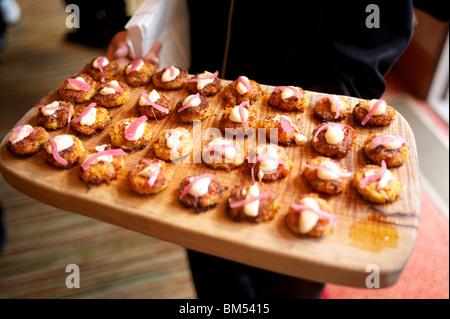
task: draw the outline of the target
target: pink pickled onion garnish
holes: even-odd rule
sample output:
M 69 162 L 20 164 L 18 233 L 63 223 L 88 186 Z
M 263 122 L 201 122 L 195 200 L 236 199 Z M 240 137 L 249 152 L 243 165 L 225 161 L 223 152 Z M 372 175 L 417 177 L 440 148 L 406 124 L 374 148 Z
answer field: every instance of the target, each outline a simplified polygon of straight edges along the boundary
M 258 196 L 247 199 L 242 200 L 235 202 L 229 204 L 230 208 L 235 208 L 240 207 L 258 200 L 262 200 L 270 196 L 268 191 L 264 191 L 259 195 Z
M 175 70 L 173 66 L 171 66 L 167 68 L 169 71 L 169 73 L 171 77 L 175 76 Z
M 399 136 L 390 135 L 387 135 L 383 136 L 377 136 L 374 138 L 372 140 L 369 146 L 370 149 L 373 149 L 380 145 L 385 145 L 397 141 L 402 143 L 402 145 L 404 144 L 408 145 L 408 144 L 403 138 Z
M 142 59 L 139 59 L 135 61 L 131 66 L 129 70 L 129 72 L 132 72 L 136 70 L 140 65 L 143 61 Z
M 259 155 L 255 157 L 254 157 L 251 162 L 252 163 L 256 164 L 256 163 L 261 161 L 268 160 L 278 161 L 278 163 L 283 165 L 285 166 L 289 166 L 289 164 L 285 161 L 281 159 L 268 155 Z
M 336 107 L 336 114 L 334 118 L 336 119 L 340 116 L 340 112 L 341 104 L 339 100 L 339 98 L 334 95 L 330 95 L 326 94 L 325 95 L 321 95 L 314 98 L 314 101 L 317 101 L 327 98 L 332 101 L 332 102 Z
M 296 127 L 292 120 L 286 116 L 282 115 L 281 118 L 280 122 L 281 126 L 286 133 L 288 135 L 289 135 L 294 131 L 296 130 Z
M 21 132 L 25 132 L 29 134 L 30 134 L 35 131 L 35 129 L 31 127 L 31 128 L 23 125 L 19 125 L 13 129 L 12 135 L 12 139 L 13 141 L 17 139 L 20 133 Z
M 248 127 L 248 122 L 246 116 L 245 118 L 244 107 L 245 105 L 246 107 L 249 103 L 249 101 L 245 101 L 241 103 L 240 103 L 238 107 L 239 107 L 239 112 L 241 120 L 245 129 L 249 128 Z
M 97 61 L 98 67 L 101 73 L 104 73 L 103 65 L 103 61 L 107 58 L 105 56 L 101 56 Z
M 82 166 L 83 171 L 87 171 L 92 162 L 96 159 L 102 156 L 124 156 L 127 154 L 121 149 L 115 149 L 111 150 L 107 150 L 99 152 L 97 152 L 89 156 L 84 162 Z
M 149 162 L 150 161 L 144 160 L 142 161 L 149 166 L 157 167 L 156 168 L 152 173 L 148 180 L 148 186 L 152 187 L 156 181 L 157 178 L 160 172 L 160 167 L 158 164 Z
M 91 87 L 92 86 L 88 83 L 78 80 L 74 78 L 70 78 L 66 80 L 68 81 L 68 82 L 77 88 L 82 91 L 89 91 Z
M 51 136 L 49 137 L 49 141 L 50 143 L 52 148 L 52 152 L 54 159 L 58 162 L 63 165 L 67 165 L 68 163 L 68 161 L 61 157 L 57 149 L 57 148 L 56 144 Z
M 207 80 L 214 79 L 218 76 L 219 72 L 217 71 L 211 75 L 207 77 L 202 78 L 204 77 L 193 78 L 185 80 L 185 82 L 196 82 L 202 80 Z
M 318 214 L 320 219 L 327 221 L 335 225 L 339 224 L 339 220 L 337 217 L 330 213 L 323 210 L 317 210 L 302 204 L 295 203 L 291 203 L 291 208 L 295 211 L 299 212 L 304 210 L 308 210 Z
M 193 181 L 188 184 L 180 195 L 179 199 L 183 199 L 182 198 L 187 195 L 194 185 L 200 180 L 204 178 L 208 178 L 212 180 L 212 179 L 216 179 L 216 176 L 213 174 L 209 173 L 205 173 L 195 177 Z
M 253 88 L 249 82 L 245 80 L 242 76 L 239 76 L 237 80 L 239 82 L 246 87 L 249 93 L 252 93 L 253 89 Z
M 164 112 L 162 113 L 168 114 L 169 112 L 169 110 L 168 109 L 161 106 L 151 101 L 146 92 L 144 88 L 141 92 L 141 94 L 145 101 L 151 105 L 153 107 L 159 111 Z
M 306 167 L 313 169 L 322 169 L 334 174 L 338 175 L 340 177 L 349 177 L 353 174 L 349 173 L 344 173 L 339 170 L 340 171 L 335 171 L 332 169 L 324 165 L 313 165 L 305 164 Z
M 377 101 L 370 110 L 367 115 L 366 115 L 361 123 L 361 125 L 365 125 L 370 119 L 371 118 L 378 108 L 378 107 L 384 103 L 385 103 L 385 100 L 377 100 Z
M 75 123 L 79 123 L 82 119 L 83 117 L 87 115 L 89 111 L 97 105 L 97 104 L 93 102 L 94 103 L 90 103 L 80 114 L 77 118 L 72 121 Z
M 133 121 L 128 127 L 125 132 L 125 138 L 129 140 L 131 140 L 135 137 L 137 130 L 140 125 L 148 120 L 148 118 L 144 115 L 139 118 Z
M 68 107 L 60 105 L 56 106 L 44 106 L 40 109 L 45 110 L 56 110 L 54 111 L 61 110 L 67 110 L 69 114 L 68 117 L 68 123 L 67 127 L 66 132 L 68 132 L 70 125 L 72 114 L 71 109 Z
M 316 142 L 317 142 L 318 139 L 317 138 L 318 135 L 321 131 L 330 126 L 338 126 L 342 128 L 343 129 L 345 129 L 345 125 L 334 123 L 326 123 L 318 129 L 313 138 L 313 141 Z
M 360 182 L 359 186 L 360 188 L 364 188 L 370 183 L 374 181 L 376 181 L 382 178 L 387 169 L 387 166 L 384 160 L 381 163 L 381 169 L 378 170 L 373 174 L 363 178 Z
M 188 101 L 186 102 L 184 106 L 181 107 L 178 111 L 178 113 L 189 107 L 192 102 L 195 98 L 200 98 L 200 94 L 198 93 L 190 97 Z
M 124 92 L 124 89 L 119 85 L 115 85 L 111 83 L 107 83 L 104 87 L 111 88 L 115 90 L 116 92 L 120 94 Z
M 297 97 L 299 99 L 303 98 L 303 95 L 299 89 L 295 87 L 287 86 L 278 86 L 274 89 L 276 90 L 280 90 L 285 91 L 283 90 L 288 89 L 292 90 L 296 98 Z

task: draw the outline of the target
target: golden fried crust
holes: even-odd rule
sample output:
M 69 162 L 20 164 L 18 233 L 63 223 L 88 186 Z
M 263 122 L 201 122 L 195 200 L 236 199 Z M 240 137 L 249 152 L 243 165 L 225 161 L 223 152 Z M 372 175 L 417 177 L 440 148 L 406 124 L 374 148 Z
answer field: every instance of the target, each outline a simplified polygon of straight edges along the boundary
M 97 153 L 96 149 L 92 149 L 82 155 L 79 162 L 80 178 L 90 186 L 92 184 L 98 185 L 102 183 L 107 183 L 108 185 L 111 181 L 116 179 L 121 170 L 125 167 L 125 156 L 113 156 L 113 161 L 109 163 L 110 162 L 99 162 L 90 166 L 86 171 L 82 168 L 84 161 L 91 155 Z M 112 149 L 109 145 L 105 150 Z
M 48 130 L 56 130 L 67 126 L 69 121 L 73 118 L 74 114 L 74 108 L 71 102 L 62 101 L 58 101 L 60 106 L 64 106 L 70 108 L 70 119 L 69 116 L 69 111 L 66 109 L 62 109 L 55 111 L 52 115 L 46 116 L 43 114 L 41 108 L 46 105 L 40 106 L 36 117 L 37 125 L 43 127 Z
M 128 124 L 125 123 L 130 123 L 138 118 L 127 118 L 121 120 L 115 124 L 113 126 L 110 132 L 111 142 L 113 146 L 121 148 L 126 151 L 136 151 L 146 147 L 150 141 L 152 137 L 152 131 L 150 125 L 147 123 L 145 123 L 145 129 L 143 134 L 138 140 L 134 141 L 130 141 L 125 138 L 125 130 Z
M 322 98 L 321 100 L 317 101 L 314 107 L 314 117 L 322 121 L 338 121 L 342 120 L 346 118 L 350 115 L 350 108 L 347 100 L 343 97 L 339 97 L 342 107 L 340 108 L 339 113 L 339 117 L 335 119 L 336 112 L 331 111 L 331 106 L 332 104 L 329 98 Z
M 178 114 L 182 122 L 191 122 L 204 119 L 210 116 L 211 114 L 211 107 L 208 98 L 204 96 L 200 95 L 201 103 L 197 106 L 193 107 L 189 107 L 179 112 L 178 111 L 183 105 L 184 98 L 177 103 L 176 108 Z
M 110 117 L 108 112 L 105 108 L 99 107 L 95 107 L 96 111 L 96 115 L 95 122 L 91 125 L 82 125 L 80 122 L 71 124 L 72 129 L 77 132 L 81 134 L 86 136 L 90 136 L 105 129 L 110 123 Z M 78 110 L 73 118 L 77 118 L 82 112 L 86 107 Z
M 160 192 L 168 187 L 174 175 L 174 171 L 172 167 L 167 163 L 163 161 L 156 158 L 151 159 L 143 159 L 130 170 L 127 177 L 127 181 L 129 188 L 138 194 L 143 195 L 148 195 L 155 194 Z M 157 164 L 160 168 L 158 175 L 153 185 L 151 187 L 148 182 L 149 178 L 140 174 L 140 173 L 149 166 L 148 162 L 149 163 Z
M 331 223 L 323 219 L 319 219 L 316 225 L 306 234 L 302 234 L 299 229 L 299 219 L 302 212 L 298 212 L 291 208 L 290 208 L 285 218 L 285 224 L 288 229 L 297 235 L 304 235 L 314 237 L 323 237 L 329 235 L 333 231 L 334 225 Z M 319 206 L 320 210 L 333 214 L 333 211 L 330 205 L 324 200 L 320 198 L 318 194 L 310 193 L 312 194 L 305 194 L 298 197 L 293 201 L 296 203 L 300 203 L 302 199 L 309 197 L 315 200 Z
M 226 108 L 223 113 L 220 124 L 220 128 L 223 133 L 228 129 L 232 130 L 232 132 L 237 135 L 240 134 L 249 134 L 253 133 L 255 129 L 258 125 L 257 115 L 254 107 L 248 105 L 243 107 L 249 110 L 249 115 L 247 120 L 248 126 L 247 130 L 244 128 L 243 123 L 239 122 L 234 122 L 230 120 L 230 113 L 233 108 L 231 107 Z
M 386 111 L 380 115 L 372 116 L 364 126 L 386 126 L 392 123 L 395 119 L 396 113 L 393 107 L 386 105 Z M 358 103 L 353 110 L 353 119 L 354 123 L 360 125 L 365 117 L 368 113 L 368 111 L 360 106 L 361 103 Z
M 182 205 L 187 208 L 195 208 L 197 213 L 199 213 L 208 210 L 217 206 L 222 196 L 222 192 L 226 189 L 222 187 L 217 179 L 211 179 L 211 181 L 208 188 L 208 192 L 204 195 L 199 197 L 194 196 L 188 193 L 183 197 L 178 199 Z M 185 189 L 190 183 L 189 179 L 192 177 L 185 177 L 181 182 L 179 188 L 179 194 L 180 196 Z M 193 176 L 194 178 L 197 176 Z
M 220 152 L 211 151 L 207 149 L 206 144 L 202 150 L 202 159 L 204 164 L 210 168 L 215 170 L 220 169 L 227 170 L 229 171 L 243 165 L 245 161 L 246 155 L 244 147 L 237 142 L 234 143 L 241 145 L 239 148 L 234 148 L 235 152 L 235 156 L 231 159 L 232 158 L 227 158 Z
M 307 167 L 305 166 L 303 173 L 306 179 L 313 189 L 328 194 L 333 195 L 337 194 L 342 193 L 345 188 L 346 184 L 346 180 L 343 176 L 335 180 L 323 180 L 318 177 L 317 173 L 318 169 Z M 338 166 L 341 173 L 347 173 L 347 169 L 339 162 L 326 157 L 319 156 L 307 161 L 307 164 L 313 166 L 323 165 L 327 162 L 332 162 Z
M 182 89 L 185 85 L 186 84 L 185 80 L 188 78 L 188 74 L 186 70 L 180 69 L 180 73 L 174 80 L 167 82 L 162 82 L 161 78 L 166 69 L 163 69 L 153 75 L 152 80 L 152 81 L 156 88 L 167 90 L 178 90 Z
M 410 149 L 410 148 L 407 144 L 403 143 L 401 147 L 397 149 L 390 150 L 386 149 L 384 145 L 379 145 L 373 149 L 370 148 L 370 144 L 375 137 L 379 136 L 383 136 L 383 134 L 378 133 L 369 136 L 365 141 L 364 146 L 364 150 L 365 154 L 370 161 L 375 164 L 381 165 L 382 161 L 384 160 L 388 168 L 397 167 L 401 165 L 406 162 Z
M 133 71 L 129 73 L 127 73 L 128 66 L 132 66 L 135 61 L 131 61 L 125 69 L 124 73 L 125 73 L 126 82 L 130 85 L 134 87 L 149 85 L 150 84 L 152 75 L 155 73 L 156 69 L 153 65 L 143 61 L 144 64 L 142 68 Z
M 301 87 L 296 87 L 301 93 L 304 96 L 300 99 L 295 96 L 290 97 L 286 99 L 281 99 L 282 90 L 274 90 L 271 94 L 268 101 L 269 105 L 287 112 L 298 111 L 303 112 L 309 104 L 309 99 L 305 91 Z
M 317 131 L 320 127 L 316 128 L 312 133 L 312 145 L 317 152 L 323 155 L 330 157 L 336 156 L 337 157 L 343 157 L 347 155 L 355 146 L 355 131 L 349 126 L 345 124 L 344 133 L 344 139 L 339 143 L 334 145 L 332 144 L 328 144 L 325 137 L 327 130 L 325 129 L 320 132 L 317 137 L 317 141 L 314 141 L 314 137 Z M 322 124 L 325 125 L 329 122 Z
M 163 94 L 159 93 L 160 99 L 159 99 L 154 103 L 165 108 L 169 110 L 169 113 L 165 113 L 161 111 L 157 110 L 157 109 L 150 105 L 140 105 L 140 100 L 138 100 L 135 106 L 136 110 L 138 111 L 141 116 L 145 115 L 150 119 L 161 119 L 167 117 L 174 108 L 174 104 L 171 98 L 168 97 Z
M 221 90 L 222 86 L 220 79 L 216 77 L 213 82 L 206 84 L 202 89 L 198 90 L 197 86 L 197 82 L 187 82 L 186 87 L 188 91 L 192 94 L 194 94 L 198 93 L 202 95 L 209 96 L 213 96 L 215 95 Z M 198 72 L 196 77 L 197 77 L 199 73 Z
M 295 143 L 295 137 L 296 133 L 302 133 L 300 127 L 300 122 L 299 120 L 289 116 L 286 116 L 296 125 L 300 132 L 296 132 L 295 130 L 288 135 L 281 125 L 280 120 L 277 120 L 275 115 L 270 117 L 267 117 L 260 121 L 258 127 L 266 129 L 266 136 L 273 142 L 277 141 L 282 144 L 290 145 Z M 275 140 L 275 136 L 271 136 L 271 129 L 276 129 L 277 133 Z
M 25 138 L 15 143 L 11 143 L 11 141 L 8 141 L 7 146 L 8 150 L 14 154 L 21 157 L 29 157 L 34 155 L 38 153 L 42 148 L 44 144 L 48 142 L 49 138 L 49 135 L 45 129 L 41 127 L 34 127 L 35 131 L 31 133 Z
M 107 85 L 107 83 L 103 83 L 98 89 L 96 93 L 95 93 L 93 97 L 93 101 L 97 103 L 99 105 L 105 107 L 114 107 L 122 105 L 129 99 L 130 95 L 130 90 L 127 84 L 126 84 L 122 82 L 118 81 L 119 85 L 124 91 L 121 93 L 115 92 L 117 93 L 111 94 L 103 95 L 99 92 Z
M 278 209 L 277 195 L 271 192 L 267 186 L 263 184 L 257 184 L 261 194 L 265 191 L 269 191 L 269 196 L 259 201 L 258 214 L 257 216 L 248 216 L 244 211 L 244 206 L 237 207 L 233 208 L 230 207 L 230 204 L 246 199 L 246 195 L 252 185 L 251 183 L 239 186 L 239 184 L 233 188 L 227 202 L 227 206 L 226 213 L 233 221 L 237 222 L 246 221 L 254 223 L 259 223 L 269 221 L 273 219 L 277 213 Z
M 238 83 L 238 80 L 235 80 L 229 84 L 223 89 L 222 96 L 223 99 L 226 103 L 226 107 L 231 107 L 239 104 L 245 101 L 249 101 L 251 104 L 258 100 L 262 93 L 259 83 L 249 79 L 250 84 L 253 88 L 252 93 L 248 92 L 242 95 L 237 91 L 236 87 Z
M 264 174 L 260 181 L 264 181 L 269 182 L 277 180 L 285 177 L 289 175 L 292 169 L 293 165 L 286 152 L 282 147 L 278 147 L 277 151 L 279 159 L 287 163 L 287 166 L 281 163 L 279 163 L 277 170 L 272 173 L 268 174 Z M 260 171 L 260 162 L 252 163 L 249 159 L 246 164 L 249 168 L 254 180 L 258 180 L 258 175 Z
M 364 188 L 360 188 L 360 182 L 364 177 L 365 173 L 371 170 L 376 169 L 380 169 L 380 166 L 374 165 L 366 165 L 364 168 L 354 174 L 353 182 L 352 183 L 361 197 L 370 202 L 378 204 L 382 204 L 391 203 L 397 200 L 402 190 L 402 185 L 398 178 L 394 176 L 394 179 L 389 181 L 386 187 L 381 189 L 377 189 L 377 183 L 373 182 L 369 184 Z
M 103 73 L 97 68 L 95 68 L 92 64 L 95 60 L 94 58 L 90 63 L 85 66 L 84 71 L 85 72 L 91 75 L 95 80 L 100 81 L 109 80 L 119 75 L 122 71 L 120 65 L 115 61 L 110 61 L 107 65 L 103 67 Z
M 45 161 L 50 165 L 56 168 L 64 169 L 71 168 L 79 162 L 80 157 L 84 154 L 85 150 L 83 145 L 80 139 L 73 135 L 69 135 L 73 138 L 74 142 L 72 146 L 64 150 L 59 152 L 60 156 L 67 161 L 67 165 L 62 165 L 61 163 L 57 162 L 52 153 L 48 153 L 47 149 L 51 142 L 48 142 L 44 145 L 43 154 Z
M 166 136 L 167 130 L 164 130 L 159 136 L 157 140 L 153 145 L 154 150 L 156 156 L 162 159 L 167 161 L 171 160 L 174 161 L 178 159 L 188 155 L 192 152 L 193 146 L 193 142 L 192 137 L 188 130 L 184 128 L 176 128 L 175 130 L 179 131 L 183 133 L 179 138 L 180 143 L 176 151 L 173 151 L 171 148 L 167 147 L 167 141 Z
M 68 78 L 59 86 L 58 91 L 59 96 L 64 100 L 69 101 L 76 103 L 83 103 L 89 101 L 95 93 L 97 86 L 97 84 L 89 74 L 84 73 L 71 77 L 73 80 L 77 77 L 82 77 L 90 86 L 89 91 L 85 91 L 68 89 L 66 85 L 69 85 Z

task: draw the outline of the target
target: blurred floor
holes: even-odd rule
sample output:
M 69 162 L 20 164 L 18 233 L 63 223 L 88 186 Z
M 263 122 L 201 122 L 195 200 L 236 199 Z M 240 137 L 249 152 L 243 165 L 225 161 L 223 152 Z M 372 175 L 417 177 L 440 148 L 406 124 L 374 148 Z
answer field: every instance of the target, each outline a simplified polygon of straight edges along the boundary
M 78 215 L 56 209 L 38 202 L 14 190 L 0 178 L 0 200 L 4 207 L 4 220 L 7 228 L 8 240 L 4 251 L 0 256 L 0 298 L 196 298 L 184 250 L 181 247 Z M 68 76 L 78 71 L 89 61 L 105 51 L 65 41 L 67 30 L 65 26 L 65 1 L 53 0 L 38 1 L 19 0 L 22 10 L 22 20 L 8 30 L 6 48 L 0 54 L 0 109 L 2 113 L 0 120 L 0 135 L 2 139 L 20 118 L 45 95 L 56 87 Z M 437 178 L 432 177 L 436 170 L 436 157 L 425 158 L 419 160 L 421 169 L 434 190 L 434 194 L 448 207 L 448 173 Z M 421 116 L 414 115 L 414 110 L 419 104 L 391 76 L 385 98 L 394 99 L 405 107 L 401 112 L 409 121 L 421 120 Z M 442 125 L 430 138 L 438 140 L 445 147 L 439 151 L 439 166 L 442 170 L 445 163 L 448 171 L 448 126 Z M 81 289 L 68 289 L 65 285 L 65 267 L 69 264 L 78 264 L 81 272 Z M 418 139 L 419 147 L 426 147 L 429 142 Z M 447 190 L 447 199 L 442 198 L 438 190 L 445 194 L 445 186 Z M 422 131 L 414 131 L 416 137 L 422 136 Z M 430 125 L 424 124 L 429 135 Z M 447 145 L 446 157 L 441 156 Z M 400 101 L 401 96 L 407 97 Z

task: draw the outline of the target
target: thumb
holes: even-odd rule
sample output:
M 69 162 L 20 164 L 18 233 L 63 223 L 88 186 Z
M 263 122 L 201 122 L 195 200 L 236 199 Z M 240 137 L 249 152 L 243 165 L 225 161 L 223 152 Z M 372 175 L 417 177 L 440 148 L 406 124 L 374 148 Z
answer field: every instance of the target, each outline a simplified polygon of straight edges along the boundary
M 161 50 L 162 46 L 162 43 L 158 41 L 156 41 L 151 48 L 147 54 L 143 59 L 152 64 L 156 67 L 159 68 L 160 64 L 159 54 Z

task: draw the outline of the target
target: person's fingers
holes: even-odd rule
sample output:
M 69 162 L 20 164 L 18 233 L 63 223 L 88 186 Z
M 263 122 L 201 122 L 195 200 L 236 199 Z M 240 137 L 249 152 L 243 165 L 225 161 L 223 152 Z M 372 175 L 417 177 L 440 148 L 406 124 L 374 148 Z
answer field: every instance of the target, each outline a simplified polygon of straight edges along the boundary
M 152 64 L 156 67 L 159 68 L 160 64 L 159 54 L 161 50 L 162 46 L 162 43 L 157 41 L 156 41 L 151 48 L 148 53 L 143 59 Z
M 129 62 L 128 56 L 129 52 L 129 49 L 127 43 L 126 44 L 127 31 L 119 31 L 121 32 L 116 33 L 110 43 L 107 49 L 106 55 L 108 59 L 113 60 L 117 60 L 126 58 Z

